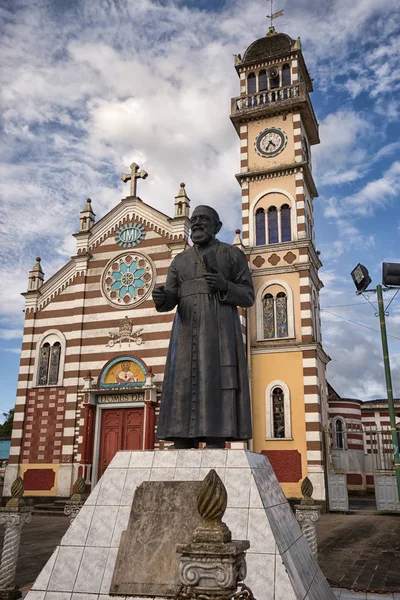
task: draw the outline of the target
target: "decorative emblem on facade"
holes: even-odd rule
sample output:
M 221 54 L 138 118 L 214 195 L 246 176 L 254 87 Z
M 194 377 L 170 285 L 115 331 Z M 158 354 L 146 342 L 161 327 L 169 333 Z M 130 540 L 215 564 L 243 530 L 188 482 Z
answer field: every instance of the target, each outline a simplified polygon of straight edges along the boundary
M 146 237 L 146 232 L 143 225 L 136 223 L 129 223 L 125 224 L 118 229 L 115 235 L 115 243 L 123 248 L 129 248 L 137 246 Z
M 281 260 L 279 256 L 277 254 L 273 253 L 268 259 L 268 261 L 272 266 L 276 266 L 280 261 Z
M 140 345 L 144 343 L 142 338 L 143 328 L 137 329 L 135 332 L 133 329 L 133 320 L 125 316 L 125 318 L 120 321 L 119 325 L 119 329 L 118 333 L 114 331 L 110 331 L 109 334 L 110 339 L 107 344 L 108 347 L 113 347 L 117 343 L 121 344 L 124 342 L 128 342 L 130 348 L 130 343 L 132 342 Z
M 144 254 L 135 252 L 131 253 L 124 253 L 112 259 L 106 266 L 103 273 L 101 290 L 108 303 L 115 307 L 122 308 L 132 307 L 137 305 L 144 301 L 150 294 L 155 280 L 155 269 L 151 260 Z
M 145 382 L 145 368 L 139 360 L 133 357 L 127 356 L 123 356 L 115 359 L 110 363 L 101 375 L 100 380 L 100 388 L 107 388 L 132 387 L 143 386 Z

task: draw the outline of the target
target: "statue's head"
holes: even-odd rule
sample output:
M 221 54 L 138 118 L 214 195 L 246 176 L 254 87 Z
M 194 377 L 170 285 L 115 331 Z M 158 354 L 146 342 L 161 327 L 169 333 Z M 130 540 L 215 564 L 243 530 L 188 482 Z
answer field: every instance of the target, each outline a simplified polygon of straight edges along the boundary
M 211 207 L 202 205 L 195 208 L 190 219 L 191 237 L 193 243 L 200 245 L 206 245 L 213 239 L 220 230 L 222 226 L 222 222 L 220 221 L 218 213 Z

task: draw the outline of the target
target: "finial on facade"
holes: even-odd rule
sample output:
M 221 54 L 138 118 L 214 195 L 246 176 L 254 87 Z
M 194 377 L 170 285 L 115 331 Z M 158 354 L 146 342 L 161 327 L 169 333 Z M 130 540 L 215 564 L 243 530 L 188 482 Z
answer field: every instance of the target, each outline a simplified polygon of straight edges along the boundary
M 303 496 L 303 497 L 300 504 L 304 506 L 304 505 L 309 506 L 314 505 L 314 501 L 312 497 L 313 491 L 313 485 L 309 478 L 305 477 L 301 485 L 301 492 Z
M 24 491 L 24 484 L 23 480 L 19 475 L 14 481 L 11 487 L 11 496 L 10 500 L 6 504 L 7 507 L 18 507 L 25 504 L 22 498 Z
M 83 495 L 85 494 L 86 484 L 84 478 L 81 476 L 79 476 L 73 485 L 72 490 L 71 500 L 80 501 L 83 499 Z
M 34 291 L 39 289 L 43 285 L 44 279 L 44 273 L 42 269 L 41 262 L 41 258 L 36 256 L 36 261 L 33 267 L 29 272 L 28 281 L 28 291 Z
M 130 196 L 136 197 L 137 189 L 137 179 L 140 178 L 145 179 L 148 177 L 148 173 L 142 169 L 139 173 L 139 166 L 134 162 L 130 165 L 131 173 L 129 174 L 125 174 L 121 175 L 120 179 L 125 183 L 130 180 Z
M 80 225 L 79 232 L 87 232 L 91 229 L 95 222 L 95 214 L 92 208 L 91 204 L 92 200 L 89 198 L 87 198 L 84 210 L 80 212 Z
M 175 199 L 175 217 L 189 217 L 190 200 L 187 195 L 185 187 L 185 183 L 182 182 L 180 185 L 180 189 Z
M 277 33 L 274 26 L 270 26 L 267 35 L 266 33 L 266 37 L 271 37 L 277 35 Z
M 238 247 L 242 250 L 244 250 L 244 246 L 240 235 L 241 231 L 240 229 L 236 229 L 235 232 L 235 237 L 232 243 L 233 246 L 237 246 Z

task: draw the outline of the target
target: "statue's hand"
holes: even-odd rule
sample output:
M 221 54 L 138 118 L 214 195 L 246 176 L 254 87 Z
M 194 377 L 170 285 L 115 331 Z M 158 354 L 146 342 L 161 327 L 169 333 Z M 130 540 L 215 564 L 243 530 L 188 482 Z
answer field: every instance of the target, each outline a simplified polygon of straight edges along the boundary
M 156 306 L 161 306 L 165 303 L 166 299 L 166 295 L 164 286 L 159 286 L 161 287 L 154 288 L 152 294 L 153 300 Z
M 222 273 L 218 271 L 219 272 L 209 272 L 204 275 L 205 280 L 206 279 L 207 283 L 213 290 L 217 291 L 226 292 L 228 288 L 228 284 L 224 277 Z

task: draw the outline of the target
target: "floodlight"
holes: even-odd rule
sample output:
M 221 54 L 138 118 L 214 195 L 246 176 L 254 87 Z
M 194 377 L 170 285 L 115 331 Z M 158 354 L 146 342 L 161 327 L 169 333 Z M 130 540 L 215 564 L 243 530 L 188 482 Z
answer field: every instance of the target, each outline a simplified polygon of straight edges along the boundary
M 363 265 L 359 263 L 353 270 L 351 273 L 351 275 L 357 290 L 357 293 L 360 294 L 365 291 L 371 282 L 372 281 L 369 275 L 368 269 Z
M 382 268 L 382 282 L 384 286 L 400 286 L 400 263 L 383 263 Z

